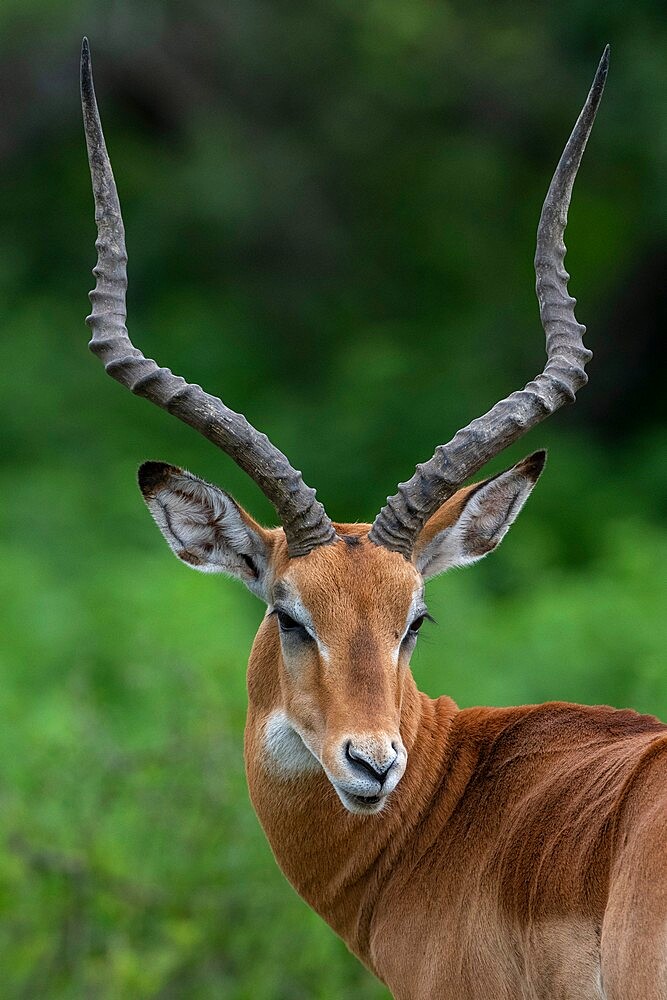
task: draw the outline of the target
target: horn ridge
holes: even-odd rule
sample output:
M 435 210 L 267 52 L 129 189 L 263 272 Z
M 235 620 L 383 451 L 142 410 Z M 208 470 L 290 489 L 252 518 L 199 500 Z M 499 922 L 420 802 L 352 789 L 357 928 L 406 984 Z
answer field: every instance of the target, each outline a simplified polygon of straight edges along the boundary
M 256 483 L 275 508 L 286 535 L 290 558 L 305 555 L 316 547 L 334 542 L 337 536 L 330 520 L 312 488 L 305 484 L 300 472 L 293 468 L 284 454 L 250 424 L 246 418 L 227 407 L 222 401 L 147 358 L 131 343 L 126 326 L 127 257 L 124 228 L 116 186 L 104 139 L 94 88 L 88 39 L 84 37 L 81 52 L 81 95 L 84 125 L 95 205 L 97 263 L 93 270 L 97 283 L 90 295 L 92 310 L 86 321 L 93 333 L 89 347 L 100 358 L 108 374 L 131 391 L 161 407 L 192 427 L 231 457 Z
M 574 400 L 576 393 L 588 381 L 584 367 L 593 354 L 583 344 L 584 326 L 577 321 L 574 312 L 575 300 L 567 291 L 568 274 L 564 265 L 565 252 L 564 235 L 573 184 L 599 107 L 608 71 L 610 48 L 606 45 L 587 98 L 562 154 L 545 198 L 538 226 L 535 259 L 536 289 L 542 325 L 546 336 L 547 362 L 543 371 L 524 387 L 495 404 L 488 412 L 457 432 L 449 443 L 438 446 L 430 460 L 418 466 L 411 479 L 401 484 L 376 517 L 368 536 L 373 542 L 410 557 L 418 535 L 429 517 L 471 476 L 496 455 L 561 406 Z

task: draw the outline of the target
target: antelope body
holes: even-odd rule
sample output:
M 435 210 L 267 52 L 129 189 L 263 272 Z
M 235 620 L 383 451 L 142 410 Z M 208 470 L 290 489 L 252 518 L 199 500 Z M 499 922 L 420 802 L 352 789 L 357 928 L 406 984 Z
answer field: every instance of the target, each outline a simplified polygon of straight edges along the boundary
M 553 178 L 539 222 L 536 257 L 537 291 L 547 342 L 547 365 L 537 378 L 461 431 L 400 487 L 371 525 L 335 524 L 281 452 L 217 398 L 161 369 L 131 344 L 125 327 L 126 253 L 120 208 L 95 101 L 86 41 L 82 53 L 82 98 L 98 230 L 91 346 L 113 378 L 189 423 L 229 454 L 254 478 L 275 506 L 282 527 L 264 529 L 221 490 L 174 466 L 149 461 L 138 472 L 146 504 L 176 556 L 195 569 L 237 576 L 268 605 L 249 659 L 245 759 L 251 799 L 280 866 L 299 892 L 400 1000 L 505 1000 L 547 998 L 649 1000 L 667 997 L 667 919 L 665 769 L 667 726 L 630 711 L 556 703 L 516 708 L 459 710 L 449 697 L 431 700 L 417 690 L 408 666 L 426 610 L 423 582 L 446 569 L 475 562 L 499 545 L 544 468 L 545 454 L 539 451 L 499 475 L 468 487 L 461 484 L 494 455 L 566 401 L 587 381 L 582 367 L 589 357 L 566 287 L 563 236 L 572 186 L 602 93 L 607 70 L 607 51 Z

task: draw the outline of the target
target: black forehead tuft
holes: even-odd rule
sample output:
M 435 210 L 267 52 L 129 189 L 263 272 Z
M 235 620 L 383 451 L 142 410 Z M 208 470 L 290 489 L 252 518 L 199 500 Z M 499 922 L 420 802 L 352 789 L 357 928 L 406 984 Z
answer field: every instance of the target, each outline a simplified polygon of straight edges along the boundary
M 356 535 L 342 535 L 343 541 L 350 547 L 356 547 L 361 545 L 362 541 L 361 537 Z

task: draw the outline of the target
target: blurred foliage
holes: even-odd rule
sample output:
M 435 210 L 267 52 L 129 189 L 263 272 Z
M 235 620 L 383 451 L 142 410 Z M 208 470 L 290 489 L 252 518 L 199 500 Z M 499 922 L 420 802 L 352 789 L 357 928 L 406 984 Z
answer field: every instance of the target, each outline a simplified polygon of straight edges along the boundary
M 501 459 L 503 465 L 545 443 L 552 453 L 544 479 L 509 541 L 490 561 L 430 585 L 430 605 L 440 625 L 424 635 L 413 662 L 419 684 L 430 693 L 450 692 L 462 705 L 565 699 L 629 706 L 667 716 L 663 619 L 667 582 L 664 285 L 667 210 L 666 21 L 658 0 L 547 5 L 381 0 L 247 0 L 243 3 L 61 0 L 6 0 L 0 7 L 0 271 L 2 444 L 0 591 L 4 616 L 0 664 L 0 947 L 3 996 L 27 998 L 378 998 L 387 996 L 279 875 L 247 800 L 242 765 L 245 660 L 262 608 L 233 583 L 197 576 L 174 563 L 141 507 L 132 477 L 147 456 L 182 463 L 229 489 L 260 518 L 272 519 L 267 503 L 225 456 L 112 383 L 85 350 L 84 317 L 95 233 L 77 96 L 78 46 L 84 31 L 91 38 L 99 97 L 129 232 L 131 334 L 147 353 L 225 397 L 288 453 L 337 519 L 371 519 L 388 492 L 458 426 L 540 370 L 543 355 L 531 274 L 534 234 L 543 193 L 606 41 L 612 43 L 612 68 L 603 107 L 575 189 L 567 259 L 595 357 L 582 399 Z

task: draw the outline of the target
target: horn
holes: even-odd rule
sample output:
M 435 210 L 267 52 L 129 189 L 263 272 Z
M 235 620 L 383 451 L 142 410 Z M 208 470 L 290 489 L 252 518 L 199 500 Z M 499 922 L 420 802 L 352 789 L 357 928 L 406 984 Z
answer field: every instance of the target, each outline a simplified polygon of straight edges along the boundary
M 290 557 L 303 556 L 318 546 L 335 542 L 336 532 L 322 505 L 316 500 L 315 491 L 304 483 L 301 473 L 292 467 L 284 454 L 250 424 L 244 416 L 231 410 L 218 398 L 207 393 L 198 385 L 189 383 L 147 358 L 130 341 L 126 327 L 127 258 L 124 229 L 118 195 L 104 139 L 94 90 L 88 41 L 84 37 L 81 54 L 81 100 L 95 206 L 97 263 L 93 271 L 96 278 L 95 288 L 90 294 L 92 313 L 86 320 L 92 332 L 90 347 L 103 363 L 108 374 L 134 393 L 147 399 L 185 422 L 229 455 L 256 483 L 274 507 L 284 528 Z
M 419 532 L 430 517 L 465 481 L 496 455 L 564 404 L 574 401 L 576 392 L 588 381 L 583 367 L 593 354 L 583 344 L 584 326 L 578 323 L 574 313 L 575 299 L 568 294 L 567 283 L 569 276 L 564 268 L 565 248 L 563 240 L 573 185 L 602 95 L 608 70 L 609 50 L 606 46 L 587 98 L 553 176 L 542 210 L 538 229 L 535 259 L 536 287 L 541 319 L 546 336 L 547 362 L 543 372 L 521 390 L 496 403 L 491 410 L 457 432 L 450 442 L 439 446 L 430 460 L 418 466 L 412 479 L 399 485 L 396 494 L 389 498 L 372 525 L 368 537 L 375 543 L 410 557 Z

